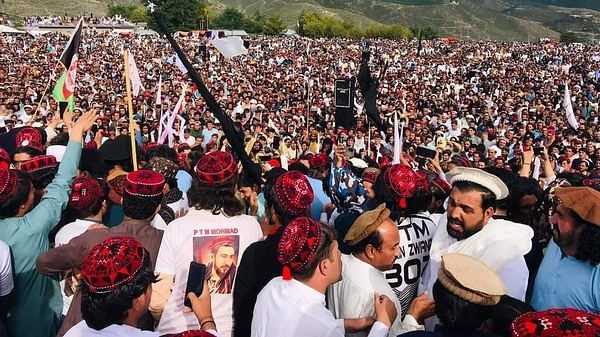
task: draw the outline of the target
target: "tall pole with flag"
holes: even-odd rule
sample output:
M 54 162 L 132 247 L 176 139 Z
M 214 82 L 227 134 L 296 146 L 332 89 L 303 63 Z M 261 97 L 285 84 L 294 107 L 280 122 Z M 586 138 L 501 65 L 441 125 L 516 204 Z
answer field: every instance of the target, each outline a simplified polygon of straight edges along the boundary
M 126 91 L 127 101 L 129 113 L 129 131 L 131 143 L 131 151 L 133 167 L 134 171 L 137 171 L 137 160 L 136 145 L 134 124 L 135 122 L 133 118 L 132 92 L 131 87 L 131 76 L 130 72 L 131 70 L 129 57 L 131 56 L 128 50 L 125 50 L 123 54 L 124 60 L 125 73 Z
M 394 114 L 394 134 L 393 132 L 394 140 L 394 148 L 393 159 L 392 164 L 399 164 L 400 162 L 401 149 L 400 148 L 401 141 L 399 131 L 398 114 L 397 110 Z
M 245 170 L 246 170 L 257 184 L 262 184 L 261 174 L 257 165 L 254 165 L 247 153 L 244 150 L 244 139 L 242 134 L 236 130 L 233 120 L 224 112 L 210 92 L 184 53 L 171 34 L 167 30 L 161 18 L 155 10 L 156 5 L 150 2 L 148 6 L 151 14 L 154 18 L 160 29 L 163 32 L 187 71 L 188 75 L 197 88 L 207 105 L 214 115 L 221 123 L 225 136 L 229 142 L 233 151 L 237 156 Z
M 56 84 L 53 91 L 53 97 L 59 104 L 59 111 L 61 118 L 68 107 L 69 111 L 74 111 L 74 93 L 76 82 L 76 74 L 78 58 L 78 51 L 81 40 L 83 22 L 83 18 L 80 19 L 73 32 L 58 62 L 63 66 L 63 72 Z
M 567 82 L 565 82 L 565 88 L 563 102 L 562 104 L 564 109 L 565 109 L 567 120 L 569 124 L 573 129 L 577 130 L 579 129 L 579 125 L 576 118 L 573 110 L 571 98 Z

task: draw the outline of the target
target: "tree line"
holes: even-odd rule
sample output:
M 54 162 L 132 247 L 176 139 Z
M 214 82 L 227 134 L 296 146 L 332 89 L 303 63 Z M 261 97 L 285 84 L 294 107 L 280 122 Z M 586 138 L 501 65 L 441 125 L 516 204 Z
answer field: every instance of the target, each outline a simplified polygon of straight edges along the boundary
M 166 26 L 169 31 L 184 31 L 205 29 L 244 30 L 250 34 L 279 35 L 285 32 L 288 26 L 281 14 L 273 12 L 266 14 L 258 12 L 249 15 L 235 8 L 227 7 L 222 12 L 216 13 L 215 9 L 209 2 L 202 0 L 155 0 L 154 3 Z M 328 37 L 355 38 L 375 38 L 408 39 L 421 35 L 423 39 L 433 39 L 439 37 L 439 33 L 430 27 L 420 28 L 411 28 L 396 24 L 368 24 L 363 27 L 350 20 L 345 20 L 331 15 L 314 12 L 303 12 L 298 19 L 295 28 L 299 35 L 313 38 Z M 147 22 L 149 27 L 153 29 L 158 28 L 144 6 L 108 5 L 108 16 L 119 15 L 134 22 Z

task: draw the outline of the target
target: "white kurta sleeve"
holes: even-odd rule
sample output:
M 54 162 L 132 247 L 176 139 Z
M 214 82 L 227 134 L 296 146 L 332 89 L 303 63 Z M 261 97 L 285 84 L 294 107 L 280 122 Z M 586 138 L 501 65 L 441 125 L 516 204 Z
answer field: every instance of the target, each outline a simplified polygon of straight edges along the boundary
M 523 301 L 525 300 L 528 283 L 528 278 L 529 272 L 523 256 L 519 256 L 511 261 L 499 270 L 499 274 L 507 289 L 507 295 L 520 300 Z
M 383 323 L 379 322 L 375 322 L 372 327 L 369 333 L 368 337 L 383 337 L 387 336 L 389 330 Z

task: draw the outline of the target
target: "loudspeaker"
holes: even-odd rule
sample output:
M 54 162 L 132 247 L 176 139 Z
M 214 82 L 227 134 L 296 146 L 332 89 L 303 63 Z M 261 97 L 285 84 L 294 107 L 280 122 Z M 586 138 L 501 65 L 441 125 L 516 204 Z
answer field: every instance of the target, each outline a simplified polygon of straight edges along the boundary
M 336 126 L 341 126 L 347 129 L 352 128 L 357 123 L 354 117 L 353 104 L 354 100 L 355 80 L 353 79 L 336 79 L 334 94 L 335 96 L 335 105 L 336 109 L 335 118 Z
M 335 97 L 335 104 L 336 108 L 350 108 L 352 105 L 354 90 L 354 81 L 349 79 L 337 79 L 335 85 L 335 89 L 334 93 Z

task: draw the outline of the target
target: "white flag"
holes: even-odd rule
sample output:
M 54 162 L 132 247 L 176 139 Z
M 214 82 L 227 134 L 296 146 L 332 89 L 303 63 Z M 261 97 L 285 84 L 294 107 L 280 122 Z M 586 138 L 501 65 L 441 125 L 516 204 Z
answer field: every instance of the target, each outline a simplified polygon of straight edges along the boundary
M 129 75 L 131 82 L 133 96 L 138 96 L 140 91 L 140 89 L 144 89 L 140 78 L 138 69 L 135 62 L 133 54 L 129 51 L 128 50 L 129 56 L 128 54 L 129 66 Z
M 231 58 L 243 54 L 247 54 L 247 50 L 244 46 L 244 42 L 240 37 L 236 36 L 232 36 L 224 38 L 212 40 L 211 42 L 214 47 L 219 50 L 220 53 L 226 58 Z
M 570 93 L 568 87 L 568 85 L 565 81 L 565 90 L 563 102 L 562 104 L 564 109 L 565 109 L 566 113 L 567 120 L 569 124 L 573 129 L 578 130 L 579 126 L 573 110 Z
M 162 103 L 161 88 L 162 90 L 162 77 L 160 73 L 159 75 L 159 79 L 157 91 L 155 103 L 157 105 L 161 105 Z
M 182 89 L 181 95 L 168 120 L 166 126 L 166 128 L 160 136 L 159 143 L 160 144 L 164 144 L 165 139 L 166 141 L 167 136 L 172 136 L 173 131 L 172 127 L 175 120 L 183 102 L 187 89 L 187 85 L 184 84 L 184 85 Z
M 399 164 L 400 162 L 401 149 L 400 148 L 401 141 L 399 133 L 398 112 L 397 114 L 397 110 L 394 114 L 394 148 L 393 159 L 392 164 Z
M 175 54 L 170 57 L 166 59 L 166 63 L 171 64 L 175 64 L 180 71 L 184 74 L 187 74 L 188 71 L 187 70 L 179 57 Z

